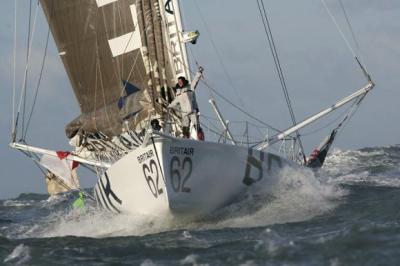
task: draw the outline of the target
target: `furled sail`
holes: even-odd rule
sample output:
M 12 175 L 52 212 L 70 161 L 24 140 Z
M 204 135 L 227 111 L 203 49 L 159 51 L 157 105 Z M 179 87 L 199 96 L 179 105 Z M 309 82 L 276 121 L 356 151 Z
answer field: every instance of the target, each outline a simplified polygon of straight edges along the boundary
M 137 129 L 144 127 L 143 122 L 152 115 L 162 116 L 162 107 L 161 92 L 170 89 L 175 85 L 177 76 L 184 76 L 188 78 L 186 49 L 179 36 L 182 31 L 178 2 L 175 0 L 40 0 L 58 48 L 59 52 L 68 75 L 81 110 L 81 115 L 71 122 L 66 128 L 67 136 L 71 138 L 79 132 L 88 133 L 94 133 L 101 132 L 109 136 L 119 135 L 126 121 L 132 128 Z

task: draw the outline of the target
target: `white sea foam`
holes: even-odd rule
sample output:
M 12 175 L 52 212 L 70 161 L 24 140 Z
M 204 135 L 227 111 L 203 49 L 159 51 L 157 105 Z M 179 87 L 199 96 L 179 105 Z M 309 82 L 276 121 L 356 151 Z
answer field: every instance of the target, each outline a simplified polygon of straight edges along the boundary
M 30 253 L 30 249 L 29 247 L 24 245 L 25 244 L 20 244 L 13 250 L 11 254 L 10 254 L 5 258 L 3 262 L 6 263 L 11 263 L 15 265 L 22 265 L 27 263 L 31 258 Z
M 186 239 L 192 239 L 193 237 L 190 233 L 189 231 L 185 230 L 184 230 L 182 234 L 183 238 Z
M 184 265 L 199 266 L 206 266 L 210 264 L 198 264 L 199 256 L 194 254 L 190 254 L 180 261 L 180 265 Z
M 173 218 L 166 215 L 162 218 L 156 217 L 158 218 L 140 215 L 126 215 L 122 214 L 118 215 L 114 215 L 106 212 L 95 210 L 90 210 L 85 213 L 78 213 L 74 210 L 71 210 L 66 213 L 59 213 L 54 215 L 53 221 L 48 223 L 45 228 L 37 237 L 50 237 L 67 236 L 71 235 L 76 236 L 94 237 L 97 238 L 118 236 L 137 235 L 137 236 L 144 235 L 177 229 L 179 229 L 174 227 Z
M 51 237 L 72 235 L 76 236 L 101 237 L 136 235 L 137 236 L 175 230 L 217 229 L 227 227 L 247 227 L 264 226 L 272 224 L 293 222 L 306 220 L 331 210 L 338 204 L 337 200 L 347 193 L 333 184 L 323 184 L 316 178 L 311 170 L 305 169 L 299 169 L 285 168 L 274 184 L 273 188 L 264 185 L 256 186 L 247 193 L 244 198 L 220 210 L 210 217 L 199 222 L 190 222 L 175 218 L 167 214 L 156 217 L 152 217 L 140 215 L 114 215 L 93 209 L 83 213 L 77 213 L 72 210 L 65 212 L 54 213 L 42 227 L 41 231 L 37 233 L 36 237 Z M 187 231 L 183 231 L 183 238 L 188 239 L 192 235 Z M 272 181 L 266 181 L 269 185 Z
M 32 200 L 31 201 L 27 201 L 11 200 L 6 200 L 3 202 L 3 206 L 8 207 L 25 207 L 35 205 L 36 202 Z
M 263 251 L 268 252 L 269 256 L 273 257 L 278 255 L 281 249 L 285 249 L 295 246 L 294 242 L 289 239 L 282 237 L 271 229 L 267 228 L 261 235 L 260 233 L 259 239 L 254 248 L 257 251 Z
M 272 224 L 293 222 L 307 220 L 334 209 L 337 205 L 339 199 L 346 195 L 346 191 L 332 184 L 324 184 L 319 181 L 311 170 L 305 169 L 299 169 L 285 168 L 281 173 L 279 177 L 279 181 L 272 191 L 272 198 L 259 198 L 262 207 L 252 213 L 247 214 L 225 219 L 212 226 L 221 227 L 247 227 L 264 226 Z M 245 208 L 254 204 L 255 197 L 240 203 Z
M 335 150 L 327 159 L 321 175 L 329 176 L 332 182 L 339 184 L 366 184 L 374 186 L 400 187 L 400 169 L 399 154 L 396 154 L 397 151 L 393 151 L 392 147 L 384 147 L 380 148 L 372 148 L 355 151 L 345 151 Z
M 156 266 L 157 264 L 152 261 L 153 260 L 147 259 L 143 261 L 140 265 L 141 266 Z

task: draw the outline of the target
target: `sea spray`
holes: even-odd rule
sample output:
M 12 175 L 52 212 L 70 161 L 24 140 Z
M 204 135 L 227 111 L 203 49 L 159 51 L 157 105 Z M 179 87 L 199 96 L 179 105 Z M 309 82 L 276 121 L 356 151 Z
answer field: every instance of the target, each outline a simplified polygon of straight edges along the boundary
M 263 191 L 259 190 L 251 192 L 244 201 L 237 203 L 236 207 L 241 206 L 237 209 L 233 208 L 235 212 L 234 217 L 223 220 L 214 225 L 209 226 L 217 228 L 228 227 L 247 227 L 266 226 L 272 224 L 278 224 L 306 220 L 330 211 L 336 207 L 341 199 L 346 195 L 347 191 L 334 184 L 329 184 L 321 183 L 316 177 L 313 171 L 308 169 L 295 169 L 287 167 L 283 170 L 278 177 L 279 181 L 270 194 L 263 194 Z M 246 210 L 255 206 L 259 206 L 254 212 L 246 214 Z M 225 208 L 228 212 L 224 214 L 229 217 L 229 208 L 232 212 L 232 206 Z M 222 209 L 221 213 L 225 212 Z
M 138 236 L 174 230 L 186 230 L 201 229 L 205 230 L 229 227 L 252 227 L 306 220 L 329 211 L 336 207 L 339 201 L 347 192 L 334 184 L 323 184 L 316 177 L 313 171 L 306 169 L 296 169 L 287 167 L 273 180 L 265 180 L 266 184 L 251 187 L 246 193 L 229 205 L 200 220 L 187 220 L 174 217 L 167 213 L 152 217 L 140 214 L 132 215 L 121 214 L 117 215 L 101 211 L 93 206 L 87 212 L 76 215 L 74 210 L 54 214 L 48 222 L 44 231 L 40 233 L 39 237 L 74 236 L 101 237 L 126 236 Z

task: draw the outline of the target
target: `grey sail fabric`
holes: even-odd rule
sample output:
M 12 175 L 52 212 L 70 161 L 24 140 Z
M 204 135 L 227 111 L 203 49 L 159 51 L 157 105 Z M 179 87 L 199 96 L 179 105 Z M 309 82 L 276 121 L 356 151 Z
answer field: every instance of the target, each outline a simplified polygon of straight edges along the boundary
M 155 0 L 40 0 L 50 26 L 65 68 L 81 110 L 81 115 L 70 123 L 66 128 L 67 137 L 73 137 L 77 132 L 92 133 L 101 132 L 109 136 L 120 134 L 125 122 L 135 129 L 142 127 L 141 123 L 151 115 L 162 116 L 162 104 L 160 98 L 160 94 L 163 89 L 174 86 L 177 73 L 174 60 L 175 55 L 171 54 L 171 44 L 167 21 L 163 21 L 166 3 L 170 9 L 170 0 L 159 1 Z

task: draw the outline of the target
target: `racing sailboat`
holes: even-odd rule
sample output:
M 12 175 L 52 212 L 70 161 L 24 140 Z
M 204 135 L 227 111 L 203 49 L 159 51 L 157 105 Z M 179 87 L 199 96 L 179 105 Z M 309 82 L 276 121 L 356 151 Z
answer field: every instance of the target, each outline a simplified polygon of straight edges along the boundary
M 66 126 L 66 134 L 73 148 L 61 158 L 67 161 L 71 171 L 65 173 L 72 175 L 72 163 L 77 162 L 93 169 L 99 178 L 94 188 L 94 197 L 99 205 L 112 212 L 153 214 L 169 213 L 188 216 L 203 216 L 228 204 L 251 186 L 272 186 L 284 167 L 315 167 L 317 158 L 321 167 L 337 131 L 307 160 L 299 147 L 300 139 L 299 130 L 347 104 L 358 106 L 374 85 L 364 68 L 360 65 L 368 78 L 367 85 L 320 112 L 285 130 L 276 130 L 276 134 L 269 136 L 250 146 L 236 141 L 214 98 L 209 101 L 223 128 L 221 135 L 228 143 L 200 140 L 198 132 L 201 126 L 192 124 L 190 138 L 183 138 L 181 123 L 183 114 L 169 110 L 166 106 L 176 97 L 174 88 L 178 77 L 185 76 L 190 82 L 191 76 L 186 46 L 195 44 L 199 35 L 199 31 L 183 31 L 179 0 L 40 0 L 59 52 L 81 110 L 81 114 Z M 17 140 L 18 118 L 13 131 L 12 147 L 25 152 L 41 166 L 54 173 L 54 168 L 44 164 L 41 156 L 60 158 L 60 152 L 34 147 Z M 291 153 L 272 153 L 271 147 L 284 141 L 293 142 Z M 80 189 L 76 186 L 70 189 Z

